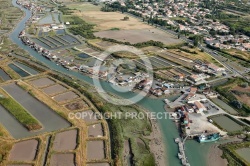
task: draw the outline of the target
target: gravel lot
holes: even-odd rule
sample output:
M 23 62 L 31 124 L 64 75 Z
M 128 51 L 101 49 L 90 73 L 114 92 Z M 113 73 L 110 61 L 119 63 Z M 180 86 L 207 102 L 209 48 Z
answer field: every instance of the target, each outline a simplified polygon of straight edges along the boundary
M 36 140 L 26 140 L 28 141 L 24 141 L 16 143 L 12 148 L 10 152 L 9 160 L 12 161 L 31 161 L 35 159 L 36 152 L 38 145 L 38 141 Z
M 58 151 L 74 150 L 75 149 L 77 145 L 76 140 L 77 142 L 77 130 L 75 129 L 76 130 L 72 130 L 66 131 L 56 134 L 55 139 L 53 143 L 53 150 Z

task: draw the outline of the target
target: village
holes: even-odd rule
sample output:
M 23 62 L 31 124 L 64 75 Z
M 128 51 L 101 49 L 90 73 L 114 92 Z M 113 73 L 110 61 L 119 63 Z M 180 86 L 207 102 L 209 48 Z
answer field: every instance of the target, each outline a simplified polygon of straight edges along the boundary
M 128 13 L 134 14 L 143 18 L 156 19 L 161 20 L 166 22 L 161 24 L 164 26 L 166 25 L 173 29 L 178 28 L 178 33 L 183 34 L 186 36 L 191 34 L 194 35 L 204 35 L 204 41 L 209 45 L 216 48 L 223 49 L 235 49 L 243 51 L 250 51 L 250 42 L 249 37 L 245 35 L 231 34 L 230 28 L 217 20 L 211 18 L 215 12 L 205 7 L 203 1 L 198 0 L 194 1 L 190 0 L 183 1 L 179 1 L 176 3 L 172 0 L 168 0 L 165 4 L 157 2 L 150 3 L 149 1 L 137 1 L 133 4 L 128 7 Z M 126 6 L 125 2 L 120 4 L 123 6 Z

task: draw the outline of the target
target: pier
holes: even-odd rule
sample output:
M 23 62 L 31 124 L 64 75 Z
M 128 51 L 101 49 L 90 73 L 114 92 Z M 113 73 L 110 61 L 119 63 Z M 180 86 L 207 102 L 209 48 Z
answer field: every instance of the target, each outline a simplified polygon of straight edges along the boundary
M 190 165 L 187 158 L 185 153 L 185 149 L 184 145 L 186 140 L 188 137 L 187 135 L 183 140 L 180 138 L 176 138 L 175 141 L 178 145 L 179 150 L 178 157 L 180 159 L 183 166 L 190 166 Z

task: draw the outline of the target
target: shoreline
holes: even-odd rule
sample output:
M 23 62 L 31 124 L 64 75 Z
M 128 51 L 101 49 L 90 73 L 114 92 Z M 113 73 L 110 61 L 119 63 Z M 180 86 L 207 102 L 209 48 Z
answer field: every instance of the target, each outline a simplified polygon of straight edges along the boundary
M 211 146 L 208 151 L 208 156 L 207 154 L 206 161 L 207 159 L 206 164 L 209 166 L 227 166 L 228 163 L 226 159 L 224 159 L 221 157 L 223 153 L 224 152 L 220 149 L 219 149 L 218 145 L 219 146 L 218 144 L 215 144 Z
M 152 125 L 152 132 L 150 136 L 149 136 L 145 138 L 149 138 L 151 140 L 149 144 L 150 150 L 151 152 L 154 156 L 155 160 L 155 164 L 158 166 L 168 166 L 168 162 L 166 161 L 167 157 L 167 153 L 165 148 L 162 145 L 163 141 L 161 131 L 156 119 L 151 119 L 150 121 Z

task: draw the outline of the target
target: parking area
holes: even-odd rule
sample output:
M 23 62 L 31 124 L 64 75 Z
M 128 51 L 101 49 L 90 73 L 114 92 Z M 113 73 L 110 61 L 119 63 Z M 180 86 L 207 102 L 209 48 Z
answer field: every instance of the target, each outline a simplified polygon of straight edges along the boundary
M 219 132 L 223 135 L 227 134 L 225 133 L 227 132 L 223 131 L 208 121 L 208 117 L 211 116 L 219 114 L 222 114 L 226 112 L 220 108 L 214 104 L 214 103 L 209 100 L 205 101 L 207 102 L 202 102 L 203 104 L 207 109 L 208 110 L 201 113 L 191 113 L 189 114 L 189 118 L 192 122 L 192 124 L 191 122 L 188 130 L 187 128 L 187 133 L 190 134 L 199 134 L 205 131 L 212 132 Z

